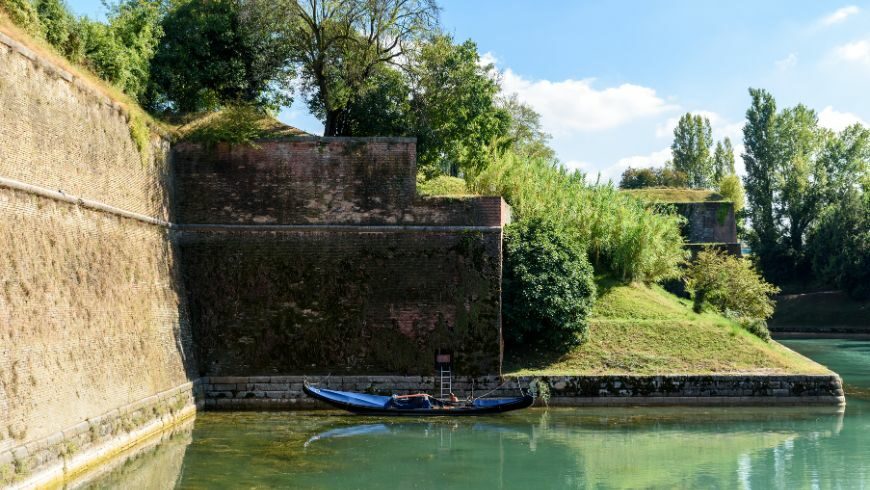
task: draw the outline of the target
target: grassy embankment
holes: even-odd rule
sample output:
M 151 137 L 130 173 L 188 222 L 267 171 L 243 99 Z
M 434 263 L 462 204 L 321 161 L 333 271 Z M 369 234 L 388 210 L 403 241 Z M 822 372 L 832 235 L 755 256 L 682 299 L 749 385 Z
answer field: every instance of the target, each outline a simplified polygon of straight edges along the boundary
M 519 375 L 682 374 L 820 374 L 829 372 L 826 368 L 774 342 L 764 342 L 728 319 L 713 313 L 694 314 L 689 300 L 682 300 L 659 287 L 636 284 L 626 285 L 606 283 L 599 286 L 599 298 L 591 314 L 587 340 L 579 347 L 564 355 L 559 356 L 538 352 L 517 353 L 507 349 L 505 355 L 505 373 Z
M 643 189 L 631 189 L 623 191 L 637 198 L 647 201 L 669 203 L 720 202 L 728 201 L 723 196 L 713 191 L 704 189 L 674 188 L 645 188 Z

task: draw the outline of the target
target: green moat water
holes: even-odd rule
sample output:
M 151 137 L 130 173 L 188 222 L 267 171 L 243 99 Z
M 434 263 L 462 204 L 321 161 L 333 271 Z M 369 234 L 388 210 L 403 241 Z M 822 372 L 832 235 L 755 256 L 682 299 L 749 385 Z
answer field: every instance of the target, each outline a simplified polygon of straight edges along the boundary
M 335 412 L 252 413 L 203 413 L 193 423 L 137 457 L 84 485 L 95 488 L 475 488 L 865 488 L 870 486 L 870 342 L 850 340 L 796 340 L 783 343 L 839 372 L 847 385 L 846 409 L 756 408 L 682 408 L 534 409 L 498 417 L 459 419 L 384 419 L 350 416 Z

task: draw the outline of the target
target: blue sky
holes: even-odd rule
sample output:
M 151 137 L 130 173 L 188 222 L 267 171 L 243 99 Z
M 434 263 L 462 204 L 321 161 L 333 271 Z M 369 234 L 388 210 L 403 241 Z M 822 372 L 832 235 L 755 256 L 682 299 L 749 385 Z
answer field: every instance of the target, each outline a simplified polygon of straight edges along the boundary
M 704 112 L 711 120 L 716 138 L 730 136 L 740 152 L 742 123 L 749 100 L 747 87 L 763 87 L 774 93 L 780 107 L 803 103 L 819 111 L 821 124 L 838 130 L 853 121 L 870 122 L 870 1 L 849 2 L 793 0 L 712 2 L 690 1 L 597 1 L 441 0 L 443 28 L 459 40 L 472 39 L 501 72 L 504 91 L 517 94 L 541 113 L 544 127 L 553 135 L 552 144 L 564 165 L 615 180 L 627 165 L 660 164 L 668 158 L 673 126 L 682 112 Z M 323 129 L 300 101 L 280 114 L 282 121 L 316 134 Z M 103 9 L 99 0 L 70 0 L 70 6 L 78 13 L 100 18 Z

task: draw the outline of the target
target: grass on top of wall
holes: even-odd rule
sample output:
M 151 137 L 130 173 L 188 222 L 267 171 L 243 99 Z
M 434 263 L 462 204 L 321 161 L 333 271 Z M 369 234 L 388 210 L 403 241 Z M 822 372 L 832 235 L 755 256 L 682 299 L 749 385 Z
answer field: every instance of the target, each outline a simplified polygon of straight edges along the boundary
M 195 114 L 186 116 L 178 130 L 180 139 L 207 145 L 214 145 L 220 143 L 227 143 L 237 145 L 255 145 L 256 140 L 275 139 L 306 135 L 308 134 L 298 129 L 280 122 L 267 112 L 256 107 L 240 105 L 242 106 L 230 106 L 218 111 Z
M 620 374 L 651 375 L 662 374 L 821 374 L 829 372 L 826 368 L 790 350 L 774 341 L 764 342 L 732 321 L 714 313 L 697 314 L 692 311 L 690 302 L 679 298 L 654 285 L 605 283 L 599 285 L 599 297 L 590 319 L 587 341 L 563 356 L 541 351 L 520 353 L 507 348 L 505 354 L 505 372 L 512 375 L 530 376 L 541 375 L 587 375 Z
M 719 194 L 711 190 L 703 189 L 677 188 L 645 188 L 641 189 L 628 189 L 622 191 L 630 194 L 635 197 L 647 201 L 667 203 L 719 202 L 723 202 L 727 199 Z
M 442 175 L 422 182 L 418 182 L 417 186 L 417 190 L 420 195 L 425 196 L 439 197 L 443 196 L 452 197 L 457 197 L 472 196 L 476 194 L 468 190 L 465 180 L 457 177 Z

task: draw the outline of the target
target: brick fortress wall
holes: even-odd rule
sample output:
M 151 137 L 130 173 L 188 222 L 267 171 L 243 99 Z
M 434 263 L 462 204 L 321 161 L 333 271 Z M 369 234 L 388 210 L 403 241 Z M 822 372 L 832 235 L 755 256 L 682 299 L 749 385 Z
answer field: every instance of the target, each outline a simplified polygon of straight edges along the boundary
M 279 141 L 263 141 L 253 147 L 220 145 L 210 148 L 185 142 L 174 148 L 176 198 L 184 272 L 201 375 L 256 375 L 306 373 L 369 373 L 432 374 L 436 350 L 452 352 L 455 371 L 466 374 L 499 373 L 501 358 L 500 312 L 502 227 L 509 213 L 501 197 L 420 199 L 416 194 L 415 140 L 399 138 L 326 138 L 304 137 Z

